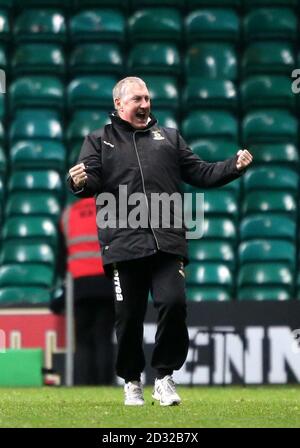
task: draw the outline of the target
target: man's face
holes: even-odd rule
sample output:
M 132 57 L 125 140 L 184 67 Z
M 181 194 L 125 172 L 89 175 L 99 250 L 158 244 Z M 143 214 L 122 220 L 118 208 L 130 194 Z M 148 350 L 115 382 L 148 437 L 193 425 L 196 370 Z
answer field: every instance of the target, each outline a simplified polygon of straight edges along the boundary
M 128 87 L 126 91 L 124 96 L 120 99 L 116 99 L 115 102 L 120 118 L 130 123 L 134 128 L 138 129 L 142 129 L 146 127 L 148 120 L 150 112 L 150 98 L 148 90 L 146 86 L 138 83 L 134 83 Z

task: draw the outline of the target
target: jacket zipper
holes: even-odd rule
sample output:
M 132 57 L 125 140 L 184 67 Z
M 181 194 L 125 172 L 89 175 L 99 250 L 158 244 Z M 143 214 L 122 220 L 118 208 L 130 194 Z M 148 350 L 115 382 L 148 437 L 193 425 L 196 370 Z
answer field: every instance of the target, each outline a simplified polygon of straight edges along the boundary
M 157 239 L 153 228 L 151 224 L 151 219 L 150 215 L 148 198 L 147 198 L 145 186 L 144 177 L 140 160 L 137 148 L 135 137 L 136 133 L 141 132 L 147 132 L 150 130 L 148 129 L 144 130 L 140 130 L 134 131 L 133 136 L 133 141 L 136 154 L 138 162 L 142 180 L 143 191 L 145 196 L 148 213 L 148 219 L 149 223 L 157 248 L 157 250 L 160 250 L 159 244 Z

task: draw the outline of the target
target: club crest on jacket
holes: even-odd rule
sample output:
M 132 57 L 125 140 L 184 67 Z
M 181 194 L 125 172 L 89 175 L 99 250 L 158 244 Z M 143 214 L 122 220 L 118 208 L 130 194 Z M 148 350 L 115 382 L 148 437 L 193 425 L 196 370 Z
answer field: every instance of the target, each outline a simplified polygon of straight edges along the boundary
M 161 134 L 159 130 L 152 130 L 153 138 L 155 140 L 163 140 L 165 139 Z

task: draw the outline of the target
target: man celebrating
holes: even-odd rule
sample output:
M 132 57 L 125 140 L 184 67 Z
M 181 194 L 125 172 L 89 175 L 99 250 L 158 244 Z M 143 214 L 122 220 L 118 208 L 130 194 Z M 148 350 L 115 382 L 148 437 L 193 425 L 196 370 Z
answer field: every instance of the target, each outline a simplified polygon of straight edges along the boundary
M 144 405 L 141 373 L 145 366 L 143 347 L 143 326 L 149 291 L 152 295 L 155 307 L 158 311 L 158 322 L 151 364 L 157 373 L 152 397 L 163 406 L 179 404 L 181 400 L 177 393 L 172 376 L 174 370 L 179 370 L 186 360 L 189 342 L 186 321 L 185 282 L 183 268 L 188 259 L 185 228 L 173 225 L 153 227 L 151 217 L 151 202 L 153 194 L 180 194 L 182 181 L 201 188 L 221 186 L 239 177 L 244 169 L 252 162 L 252 155 L 246 150 L 240 150 L 236 156 L 223 162 L 211 163 L 204 162 L 189 149 L 177 130 L 160 127 L 155 118 L 150 112 L 150 96 L 146 85 L 141 78 L 128 77 L 118 82 L 113 91 L 113 98 L 116 111 L 111 114 L 111 124 L 88 135 L 83 144 L 77 165 L 70 169 L 68 181 L 73 193 L 83 198 L 109 192 L 114 198 L 118 215 L 120 199 L 119 185 L 126 186 L 129 197 L 137 193 L 142 194 L 148 218 L 147 226 L 119 225 L 110 225 L 109 219 L 105 224 L 103 215 L 98 214 L 101 231 L 99 235 L 105 272 L 113 275 L 115 288 L 116 331 L 118 347 L 116 373 L 125 380 L 125 405 Z M 170 207 L 170 216 L 175 219 L 175 209 Z

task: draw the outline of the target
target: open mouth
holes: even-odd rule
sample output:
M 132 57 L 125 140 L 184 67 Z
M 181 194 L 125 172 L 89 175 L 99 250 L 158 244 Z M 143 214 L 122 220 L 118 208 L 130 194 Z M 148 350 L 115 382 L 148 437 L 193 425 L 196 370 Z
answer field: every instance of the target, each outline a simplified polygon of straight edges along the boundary
M 147 115 L 146 112 L 138 112 L 137 111 L 136 116 L 138 119 L 143 121 L 147 119 Z

